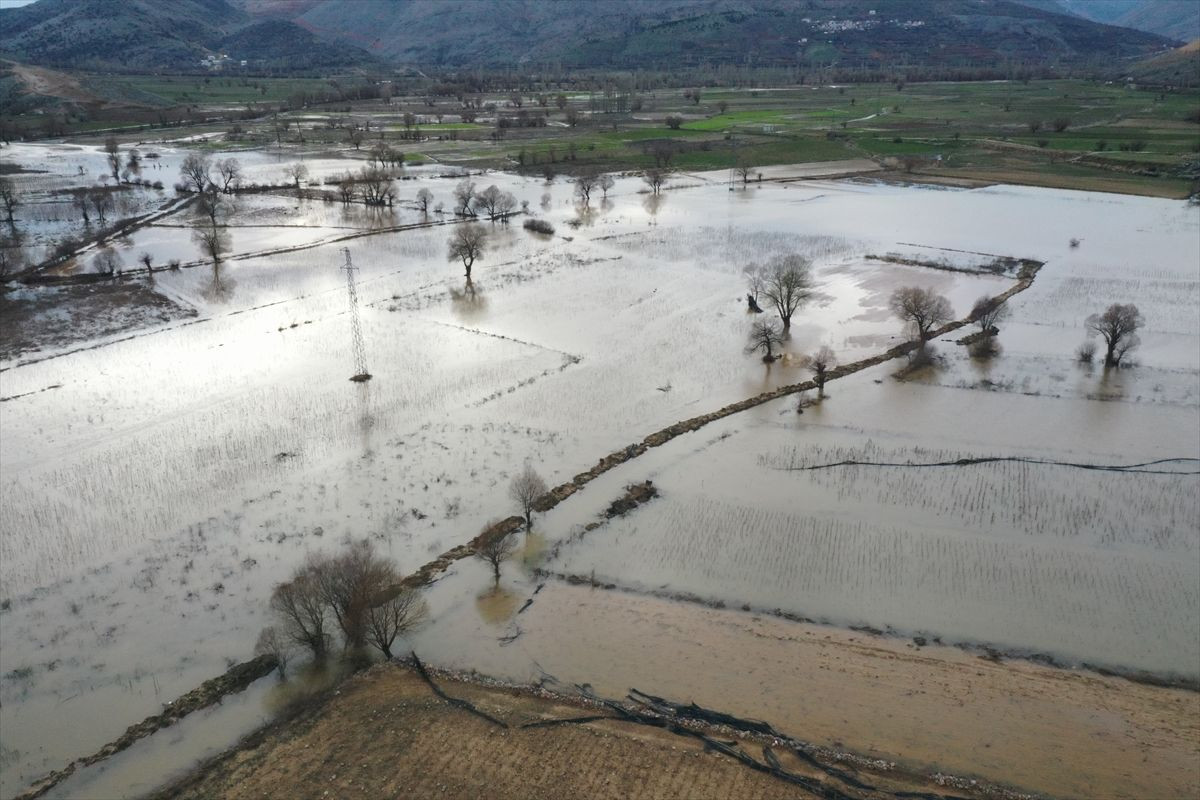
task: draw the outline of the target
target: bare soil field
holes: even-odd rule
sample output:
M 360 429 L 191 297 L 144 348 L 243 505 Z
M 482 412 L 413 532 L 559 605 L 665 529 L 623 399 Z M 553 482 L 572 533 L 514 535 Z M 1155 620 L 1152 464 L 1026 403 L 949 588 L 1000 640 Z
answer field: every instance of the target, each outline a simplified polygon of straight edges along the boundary
M 63 347 L 84 341 L 133 332 L 147 327 L 197 315 L 195 309 L 186 308 L 148 287 L 141 281 L 114 281 L 84 285 L 71 285 L 23 288 L 13 292 L 0 293 L 0 314 L 7 322 L 0 330 L 0 359 L 18 359 L 22 354 L 38 350 Z
M 523 692 L 437 678 L 443 692 L 468 701 L 512 727 L 502 728 L 442 700 L 408 667 L 383 664 L 345 686 L 336 698 L 219 759 L 205 769 L 155 794 L 155 798 L 240 798 L 403 797 L 492 798 L 496 800 L 574 797 L 609 798 L 789 798 L 809 796 L 809 792 L 774 776 L 753 770 L 724 755 L 708 752 L 698 739 L 647 726 L 613 720 L 520 729 L 523 724 L 609 713 Z M 858 773 L 859 778 L 882 791 L 835 795 L 845 797 L 889 797 L 897 791 L 938 791 L 937 785 L 903 776 Z M 778 746 L 772 749 L 785 769 L 814 780 L 834 780 Z M 721 733 L 718 738 L 758 757 L 763 743 Z

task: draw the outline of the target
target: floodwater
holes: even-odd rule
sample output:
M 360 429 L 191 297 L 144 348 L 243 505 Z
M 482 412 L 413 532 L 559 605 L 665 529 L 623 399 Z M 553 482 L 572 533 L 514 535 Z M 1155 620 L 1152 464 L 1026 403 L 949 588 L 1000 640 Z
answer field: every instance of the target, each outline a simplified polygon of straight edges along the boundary
M 887 295 L 900 284 L 935 286 L 963 316 L 977 296 L 1002 292 L 1013 279 L 894 265 L 865 258 L 894 251 L 963 263 L 959 250 L 1046 260 L 1034 288 L 1019 297 L 995 370 L 1010 375 L 995 391 L 958 386 L 976 373 L 953 343 L 942 343 L 944 371 L 899 385 L 883 367 L 829 387 L 830 401 L 798 418 L 792 402 L 770 405 L 642 457 L 565 504 L 539 524 L 547 553 L 523 561 L 646 587 L 782 608 L 840 623 L 918 630 L 1084 659 L 1107 647 L 1103 663 L 1196 676 L 1196 604 L 1195 479 L 1113 475 L 1096 482 L 1066 471 L 981 470 L 950 489 L 946 504 L 924 474 L 913 491 L 856 474 L 852 497 L 834 472 L 796 476 L 758 465 L 756 455 L 785 457 L 794 447 L 864 448 L 868 439 L 890 452 L 1052 453 L 1121 460 L 1197 456 L 1199 212 L 1173 201 L 1006 187 L 964 191 L 840 181 L 770 184 L 730 192 L 724 175 L 683 175 L 658 199 L 631 177 L 581 211 L 568 185 L 497 173 L 474 178 L 507 189 L 557 228 L 550 238 L 496 224 L 467 294 L 460 265 L 445 260 L 449 226 L 420 227 L 257 257 L 260 251 L 380 226 L 337 206 L 274 195 L 245 198 L 226 263 L 156 274 L 153 290 L 199 312 L 195 318 L 57 347 L 0 363 L 0 467 L 0 758 L 3 796 L 97 748 L 168 701 L 252 654 L 270 591 L 309 553 L 367 535 L 406 572 L 477 533 L 488 519 L 510 513 L 509 477 L 529 459 L 552 486 L 592 465 L 597 458 L 673 422 L 808 376 L 796 357 L 768 366 L 746 354 L 745 265 L 793 250 L 813 257 L 820 296 L 797 315 L 786 351 L 796 356 L 828 343 L 848 362 L 900 342 L 900 327 L 886 312 Z M 1107 538 L 1057 515 L 988 522 L 986 533 L 963 532 L 963 515 L 1015 480 L 1086 498 L 1149 497 L 1161 541 L 1138 536 L 1137 519 Z M 1132 298 L 1148 320 L 1136 369 L 1122 372 L 1119 398 L 1093 399 L 1102 376 L 1079 371 L 1072 358 L 1086 314 Z M 804 536 L 777 550 L 811 503 L 861 531 L 824 562 L 857 582 L 836 593 L 815 563 L 790 575 L 770 555 L 805 559 Z M 622 480 L 661 479 L 664 498 L 548 558 L 555 545 L 619 493 Z M 473 612 L 500 632 L 515 600 L 464 567 L 453 576 Z M 191 218 L 184 214 L 133 234 L 126 250 L 187 259 Z M 354 260 L 371 383 L 355 385 L 342 246 Z M 1128 607 L 1114 626 L 1077 630 L 1058 652 L 1054 637 L 1092 613 L 1105 613 L 1103 587 L 1164 579 L 1175 582 L 1120 596 Z M 420 221 L 407 202 L 424 186 L 449 207 L 454 180 L 416 168 L 400 184 L 399 224 Z M 69 176 L 92 151 L 24 145 L 5 154 Z M 747 541 L 746 558 L 713 576 L 728 525 Z M 323 175 L 345 171 L 347 161 L 325 157 L 310 167 Z M 238 153 L 261 170 L 279 169 L 276 156 Z M 894 531 L 907 542 L 904 554 L 878 546 Z M 680 534 L 702 513 L 708 539 Z M 259 719 L 253 692 L 239 726 Z M 163 144 L 161 162 L 178 163 L 180 150 Z M 1013 563 L 1034 561 L 1014 585 Z M 1039 391 L 1052 383 L 1074 386 L 1070 393 Z

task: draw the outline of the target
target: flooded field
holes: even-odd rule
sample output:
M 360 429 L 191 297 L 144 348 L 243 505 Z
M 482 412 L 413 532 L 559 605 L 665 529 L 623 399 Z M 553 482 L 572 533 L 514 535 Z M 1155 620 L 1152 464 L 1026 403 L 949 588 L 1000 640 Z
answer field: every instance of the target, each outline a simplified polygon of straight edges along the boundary
M 413 641 L 428 660 L 517 680 L 537 680 L 539 662 L 497 641 L 528 629 L 517 613 L 548 571 L 617 585 L 636 597 L 652 594 L 801 617 L 1193 680 L 1200 679 L 1200 543 L 1195 462 L 1176 462 L 1162 474 L 1100 472 L 1049 464 L 1003 463 L 933 469 L 858 466 L 792 470 L 846 459 L 913 463 L 993 456 L 1113 465 L 1200 457 L 1200 305 L 1200 212 L 1180 202 L 1013 187 L 961 190 L 843 181 L 769 182 L 730 192 L 727 174 L 677 174 L 660 197 L 631 175 L 581 209 L 570 184 L 497 173 L 474 176 L 479 189 L 496 183 L 557 229 L 551 237 L 488 222 L 489 240 L 470 287 L 445 252 L 455 217 L 418 212 L 412 202 L 423 187 L 449 209 L 456 178 L 437 167 L 409 168 L 388 215 L 274 192 L 240 197 L 229 221 L 231 249 L 225 261 L 123 279 L 172 310 L 116 323 L 98 311 L 65 332 L 49 288 L 22 287 L 4 308 L 24 315 L 20 337 L 4 323 L 0 411 L 0 795 L 103 745 L 166 702 L 251 655 L 273 587 L 308 555 L 365 535 L 407 572 L 476 535 L 487 520 L 513 513 L 508 483 L 528 460 L 553 486 L 663 426 L 810 376 L 800 356 L 828 344 L 843 364 L 880 353 L 904 338 L 886 303 L 897 286 L 933 286 L 963 318 L 977 298 L 1013 287 L 1014 275 L 970 272 L 1005 256 L 1047 262 L 1000 329 L 1001 355 L 982 365 L 947 336 L 936 367 L 897 380 L 895 362 L 829 384 L 828 398 L 797 415 L 795 397 L 760 406 L 629 461 L 537 521 L 526 550 L 495 588 L 481 565 L 462 563 L 428 592 L 434 620 Z M 818 296 L 797 314 L 783 360 L 767 365 L 746 353 L 745 266 L 790 251 L 813 259 Z M 1115 302 L 1137 302 L 1146 319 L 1136 365 L 1113 374 L 1075 363 L 1085 317 Z M 140 253 L 195 262 L 194 208 L 163 216 L 113 245 L 131 267 Z M 101 152 L 24 144 L 5 156 L 47 173 L 17 176 L 53 192 L 79 169 L 102 170 Z M 371 382 L 355 385 L 342 247 L 354 261 Z M 583 536 L 579 532 L 629 483 L 653 478 L 662 497 Z M 167 201 L 184 151 L 156 145 L 168 189 L 142 206 Z M 312 153 L 309 176 L 331 176 L 360 163 Z M 285 158 L 240 152 L 248 167 L 275 181 Z M 729 676 L 705 670 L 694 679 L 696 697 L 713 699 Z M 156 777 L 96 782 L 96 795 L 146 788 Z M 248 692 L 239 726 L 259 721 L 265 689 Z M 199 735 L 179 744 L 200 756 L 220 737 Z M 578 593 L 562 592 L 562 614 L 578 615 Z M 954 269 L 880 261 L 889 253 Z

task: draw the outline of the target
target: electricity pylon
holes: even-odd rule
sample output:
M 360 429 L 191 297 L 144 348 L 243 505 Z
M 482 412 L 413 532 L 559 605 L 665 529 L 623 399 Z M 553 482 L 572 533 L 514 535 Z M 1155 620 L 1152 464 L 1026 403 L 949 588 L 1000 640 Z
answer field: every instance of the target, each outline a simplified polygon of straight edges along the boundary
M 355 365 L 355 373 L 349 380 L 359 382 L 369 381 L 372 377 L 367 368 L 364 340 L 361 327 L 358 297 L 354 274 L 356 270 L 352 263 L 349 248 L 343 248 L 345 262 L 342 268 L 346 273 L 348 298 L 352 332 L 352 342 Z

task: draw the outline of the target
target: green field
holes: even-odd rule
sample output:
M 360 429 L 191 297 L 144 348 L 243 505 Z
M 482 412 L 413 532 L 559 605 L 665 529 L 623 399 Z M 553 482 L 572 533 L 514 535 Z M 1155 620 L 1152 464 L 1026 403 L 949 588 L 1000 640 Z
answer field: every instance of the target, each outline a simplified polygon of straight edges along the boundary
M 476 97 L 476 122 L 459 122 L 462 105 L 456 97 L 421 94 L 412 96 L 297 106 L 301 92 L 311 98 L 339 85 L 336 79 L 241 78 L 213 76 L 89 76 L 84 83 L 97 93 L 144 105 L 138 134 L 156 123 L 148 114 L 166 114 L 173 136 L 230 131 L 235 122 L 199 124 L 201 118 L 222 113 L 257 114 L 256 118 L 236 120 L 243 132 L 231 140 L 246 148 L 275 143 L 277 133 L 271 115 L 282 107 L 290 128 L 280 136 L 285 146 L 330 149 L 348 147 L 351 126 L 363 127 L 363 150 L 381 138 L 414 157 L 474 167 L 573 170 L 584 168 L 639 169 L 661 163 L 663 148 L 669 146 L 671 168 L 720 170 L 741 161 L 755 166 L 864 157 L 928 179 L 954 178 L 1102 187 L 1141 193 L 1185 196 L 1200 172 L 1200 89 L 1165 93 L 1118 84 L 1076 80 L 807 86 L 749 89 L 700 87 L 698 101 L 678 89 L 637 92 L 632 113 L 592 113 L 588 93 L 571 92 L 567 110 L 525 103 L 523 114 L 548 113 L 545 127 L 495 129 L 495 114 L 517 115 L 508 92 Z M 136 129 L 102 117 L 68 119 L 67 132 L 84 133 L 114 127 Z M 444 115 L 448 122 L 420 126 L 421 140 L 410 139 L 399 118 L 408 111 L 426 117 Z M 678 130 L 665 124 L 672 114 L 684 118 Z M 577 114 L 576 124 L 568 127 L 567 111 Z M 364 79 L 344 78 L 342 86 Z

